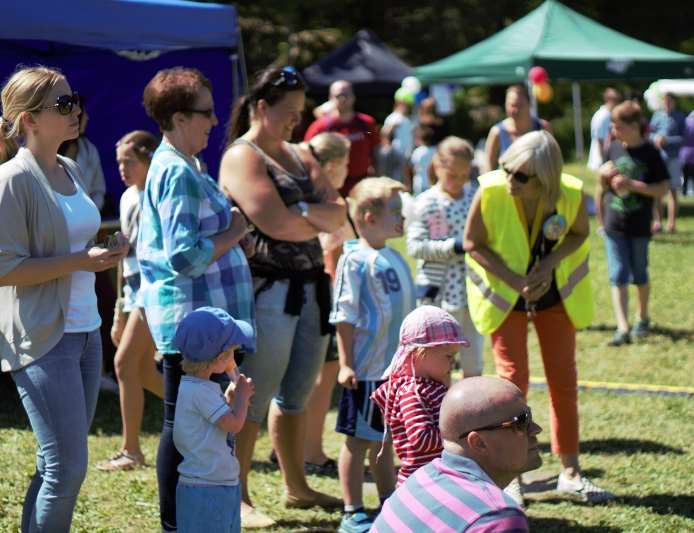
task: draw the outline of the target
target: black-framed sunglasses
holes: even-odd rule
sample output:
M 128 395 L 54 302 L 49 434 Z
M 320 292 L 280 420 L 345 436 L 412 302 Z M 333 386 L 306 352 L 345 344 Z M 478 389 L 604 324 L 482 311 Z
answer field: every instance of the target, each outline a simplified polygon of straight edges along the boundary
M 505 166 L 502 166 L 502 170 L 508 175 L 512 177 L 518 182 L 522 184 L 526 184 L 533 176 L 527 174 L 520 171 L 512 171 L 508 170 Z
M 63 115 L 69 115 L 72 111 L 75 105 L 81 105 L 82 100 L 77 92 L 74 92 L 70 95 L 61 95 L 56 99 L 56 103 L 51 105 L 41 106 L 38 110 L 54 110 Z
M 275 79 L 271 83 L 272 86 L 277 87 L 282 87 L 293 88 L 303 86 L 304 82 L 302 77 L 295 67 L 291 66 L 284 66 L 278 73 Z
M 512 429 L 527 433 L 529 427 L 532 421 L 532 413 L 529 406 L 525 411 L 509 420 L 496 424 L 470 430 L 460 435 L 460 439 L 467 437 L 472 432 L 488 431 L 512 428 Z
M 198 114 L 204 116 L 209 119 L 210 119 L 215 115 L 215 111 L 213 107 L 209 109 L 187 109 L 181 110 L 181 112 L 186 113 Z

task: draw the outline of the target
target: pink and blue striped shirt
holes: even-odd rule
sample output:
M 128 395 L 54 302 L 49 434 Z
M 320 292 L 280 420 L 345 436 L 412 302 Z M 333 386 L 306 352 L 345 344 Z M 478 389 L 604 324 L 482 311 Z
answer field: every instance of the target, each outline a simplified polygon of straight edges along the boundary
M 527 519 L 524 513 L 510 497 L 503 492 L 479 466 L 476 462 L 471 459 L 444 451 L 441 457 L 420 468 L 401 485 L 385 503 L 371 530 L 372 533 L 420 533 L 424 532 L 451 533 L 463 532 L 472 533 L 521 533 L 529 531 Z

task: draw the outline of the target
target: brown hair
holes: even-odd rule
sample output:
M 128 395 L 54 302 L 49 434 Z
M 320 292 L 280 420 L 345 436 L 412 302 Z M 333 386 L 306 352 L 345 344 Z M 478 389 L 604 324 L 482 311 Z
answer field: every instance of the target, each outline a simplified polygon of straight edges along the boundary
M 305 91 L 306 85 L 300 74 L 291 67 L 272 67 L 261 71 L 257 74 L 248 94 L 244 95 L 237 99 L 232 111 L 232 115 L 227 134 L 227 146 L 232 143 L 250 128 L 251 110 L 262 98 L 268 105 L 273 106 L 283 98 L 287 93 L 297 91 Z M 296 76 L 296 83 L 289 85 L 278 84 L 285 69 L 290 69 Z
M 147 115 L 155 121 L 163 132 L 173 130 L 172 116 L 177 112 L 183 112 L 193 108 L 199 93 L 203 86 L 212 92 L 212 84 L 199 70 L 192 68 L 175 67 L 158 71 L 146 86 L 143 93 L 143 102 Z
M 642 119 L 641 110 L 640 105 L 632 100 L 627 100 L 613 107 L 611 114 L 612 121 L 620 120 L 619 121 L 631 124 L 640 124 Z
M 46 97 L 58 82 L 66 78 L 59 70 L 42 66 L 19 68 L 6 82 L 1 92 L 2 112 L 2 117 L 0 117 L 0 164 L 14 157 L 18 148 L 16 139 L 24 135 L 22 124 L 23 114 L 39 110 Z
M 384 209 L 387 200 L 395 191 L 404 191 L 405 188 L 403 184 L 389 177 L 373 177 L 360 180 L 349 193 L 348 204 L 351 218 L 356 221 L 362 221 L 367 211 L 378 214 Z
M 158 139 L 150 132 L 142 130 L 135 130 L 124 135 L 116 144 L 116 148 L 127 145 L 127 146 L 142 163 L 149 165 L 151 161 L 153 154 L 159 143 Z

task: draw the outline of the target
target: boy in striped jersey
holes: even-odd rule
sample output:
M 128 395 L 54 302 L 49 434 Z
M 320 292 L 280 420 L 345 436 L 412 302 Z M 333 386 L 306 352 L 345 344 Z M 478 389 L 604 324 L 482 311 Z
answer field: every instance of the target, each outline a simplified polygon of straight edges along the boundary
M 392 447 L 388 442 L 385 452 L 377 457 L 384 430 L 380 411 L 370 398 L 371 393 L 379 386 L 397 348 L 399 326 L 415 304 L 414 284 L 408 265 L 398 252 L 386 246 L 386 240 L 403 235 L 402 205 L 399 194 L 403 189 L 402 184 L 387 177 L 362 179 L 352 190 L 349 199 L 350 213 L 361 239 L 345 242 L 344 252 L 338 264 L 333 309 L 329 320 L 336 325 L 340 368 L 337 380 L 344 388 L 339 407 L 336 431 L 347 435 L 339 459 L 339 474 L 346 510 L 339 531 L 345 533 L 368 531 L 372 519 L 364 512 L 362 498 L 363 466 L 367 450 L 380 497 L 383 502 L 394 490 L 395 482 Z
M 373 393 L 372 398 L 381 410 L 386 426 L 390 428 L 395 450 L 401 462 L 397 483 L 398 487 L 416 470 L 441 455 L 443 444 L 439 427 L 439 412 L 441 404 L 450 384 L 452 365 L 460 348 L 470 344 L 463 336 L 461 327 L 453 316 L 439 307 L 424 305 L 411 312 L 405 319 L 400 330 L 400 345 L 387 372 L 388 380 Z

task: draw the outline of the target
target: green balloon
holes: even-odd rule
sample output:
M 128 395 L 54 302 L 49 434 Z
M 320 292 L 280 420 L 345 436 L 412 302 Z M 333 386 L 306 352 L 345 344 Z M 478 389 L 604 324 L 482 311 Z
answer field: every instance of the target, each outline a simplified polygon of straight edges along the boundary
M 395 101 L 402 102 L 406 103 L 413 106 L 415 99 L 415 95 L 403 87 L 400 87 L 395 93 L 394 97 Z

